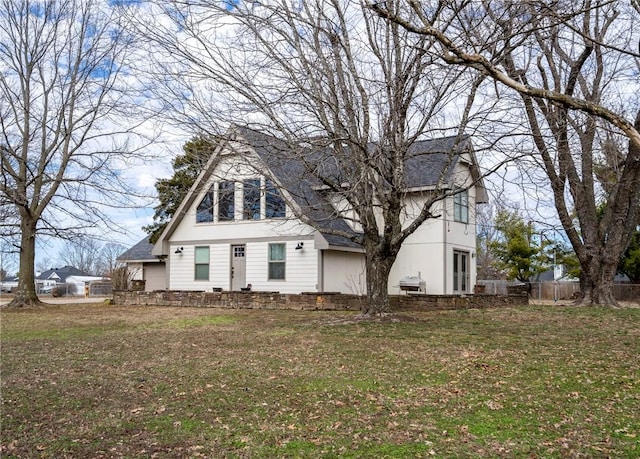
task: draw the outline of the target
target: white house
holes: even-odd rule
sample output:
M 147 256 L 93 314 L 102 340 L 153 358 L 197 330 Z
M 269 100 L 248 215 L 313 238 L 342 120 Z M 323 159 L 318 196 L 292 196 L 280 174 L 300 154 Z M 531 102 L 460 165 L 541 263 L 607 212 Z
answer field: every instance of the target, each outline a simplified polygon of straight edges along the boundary
M 278 291 L 282 293 L 324 292 L 365 293 L 364 251 L 358 242 L 359 226 L 342 200 L 333 195 L 304 172 L 299 156 L 287 155 L 286 147 L 275 138 L 246 128 L 235 127 L 225 140 L 220 141 L 207 164 L 153 248 L 152 255 L 165 261 L 166 288 L 173 290 L 239 290 L 247 287 L 255 291 Z M 389 277 L 389 294 L 399 293 L 399 281 L 406 276 L 420 276 L 426 285 L 426 294 L 463 294 L 472 292 L 476 276 L 475 262 L 476 238 L 474 209 L 477 203 L 486 202 L 486 196 L 470 141 L 456 142 L 452 137 L 415 143 L 410 151 L 405 180 L 407 187 L 405 213 L 408 223 L 421 204 L 436 187 L 462 191 L 445 199 L 433 213 L 441 216 L 426 221 L 404 242 Z M 304 214 L 313 226 L 296 217 Z
M 144 281 L 145 291 L 164 290 L 167 288 L 167 283 L 164 260 L 160 257 L 156 257 L 152 255 L 153 244 L 149 243 L 149 237 L 147 236 L 123 253 L 117 257 L 117 261 L 127 265 L 129 280 L 140 281 Z

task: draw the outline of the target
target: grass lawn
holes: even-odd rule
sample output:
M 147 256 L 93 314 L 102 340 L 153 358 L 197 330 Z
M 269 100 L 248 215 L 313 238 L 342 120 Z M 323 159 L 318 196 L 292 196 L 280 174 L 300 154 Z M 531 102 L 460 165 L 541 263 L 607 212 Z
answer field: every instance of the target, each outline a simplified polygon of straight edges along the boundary
M 409 458 L 414 457 L 640 457 L 640 309 L 619 310 L 541 306 L 504 309 L 411 313 L 403 321 L 359 322 L 352 313 L 109 306 L 81 303 L 34 311 L 1 311 L 1 458 L 72 458 L 323 457 Z

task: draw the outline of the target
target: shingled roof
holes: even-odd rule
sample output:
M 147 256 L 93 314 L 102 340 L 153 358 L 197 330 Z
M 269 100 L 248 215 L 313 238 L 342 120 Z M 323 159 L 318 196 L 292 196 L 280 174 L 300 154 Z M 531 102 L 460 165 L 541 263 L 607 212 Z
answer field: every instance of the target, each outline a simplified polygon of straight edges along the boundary
M 236 141 L 247 147 L 258 156 L 266 168 L 265 175 L 270 175 L 291 197 L 325 239 L 330 246 L 360 248 L 361 233 L 356 232 L 344 219 L 338 216 L 318 175 L 332 178 L 332 181 L 340 181 L 340 167 L 328 148 L 315 148 L 299 146 L 294 152 L 287 142 L 267 134 L 243 126 L 233 126 L 225 138 L 231 141 Z M 451 136 L 432 140 L 415 141 L 409 149 L 405 166 L 405 186 L 408 190 L 434 188 L 438 186 L 447 186 L 461 157 L 460 152 L 471 152 L 471 143 L 468 137 Z M 205 169 L 194 185 L 178 213 L 191 205 L 197 194 L 197 190 L 201 183 L 206 181 L 217 165 L 218 156 L 225 146 L 226 140 L 222 140 Z M 169 224 L 160 239 L 170 236 L 173 225 Z M 309 173 L 309 167 L 315 168 L 315 173 Z
M 237 132 L 262 160 L 273 176 L 289 193 L 331 246 L 362 247 L 355 240 L 360 239 L 361 234 L 354 231 L 350 225 L 342 218 L 338 218 L 335 210 L 322 189 L 322 184 L 317 176 L 322 175 L 338 182 L 341 174 L 329 148 L 317 149 L 305 148 L 292 153 L 287 144 L 281 140 L 266 134 L 244 127 L 238 127 Z M 451 136 L 432 140 L 415 141 L 409 148 L 405 165 L 405 188 L 410 189 L 429 189 L 448 183 L 460 158 L 459 152 L 467 150 L 472 146 L 468 137 Z M 309 167 L 317 167 L 314 175 L 309 173 Z M 347 236 L 334 234 L 338 232 Z
M 52 268 L 43 272 L 36 277 L 36 279 L 41 280 L 56 280 L 57 283 L 64 283 L 69 276 L 89 276 L 91 275 L 74 267 L 70 266 L 66 266 L 59 268 Z
M 268 170 L 264 172 L 271 175 L 288 193 L 303 211 L 306 217 L 313 222 L 313 226 L 320 232 L 329 245 L 342 247 L 361 248 L 361 244 L 356 241 L 361 238 L 361 233 L 357 232 L 342 218 L 338 218 L 335 210 L 323 192 L 319 190 L 321 183 L 318 178 L 308 172 L 310 158 L 322 156 L 319 152 L 308 149 L 298 152 L 292 153 L 284 142 L 271 136 L 246 128 L 237 128 L 240 135 L 262 160 Z
M 117 260 L 121 262 L 128 262 L 159 261 L 156 257 L 152 255 L 152 250 L 154 245 L 149 242 L 149 236 L 147 236 L 133 246 L 129 249 L 117 257 Z

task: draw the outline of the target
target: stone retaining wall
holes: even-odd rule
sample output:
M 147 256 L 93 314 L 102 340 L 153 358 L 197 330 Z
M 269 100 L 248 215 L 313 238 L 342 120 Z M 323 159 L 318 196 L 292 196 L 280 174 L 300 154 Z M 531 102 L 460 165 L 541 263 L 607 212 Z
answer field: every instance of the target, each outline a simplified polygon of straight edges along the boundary
M 366 297 L 345 294 L 325 293 L 282 294 L 278 292 L 208 292 L 182 291 L 157 291 L 153 292 L 133 291 L 113 291 L 114 303 L 120 305 L 148 305 L 194 307 L 238 308 L 249 309 L 342 310 L 358 311 Z M 396 311 L 420 311 L 518 306 L 528 304 L 528 298 L 526 292 L 511 292 L 506 295 L 488 295 L 480 294 L 463 296 L 457 295 L 390 295 L 391 308 Z

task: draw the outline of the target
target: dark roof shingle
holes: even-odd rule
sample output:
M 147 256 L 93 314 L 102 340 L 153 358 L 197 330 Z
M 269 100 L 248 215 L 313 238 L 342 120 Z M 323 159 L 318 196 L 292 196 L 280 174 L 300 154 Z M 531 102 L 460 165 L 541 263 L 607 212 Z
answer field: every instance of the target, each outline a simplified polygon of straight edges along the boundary
M 154 245 L 149 242 L 149 236 L 148 235 L 129 249 L 118 256 L 117 260 L 121 262 L 144 261 L 157 261 L 156 257 L 152 255 L 152 250 Z
M 335 209 L 322 189 L 322 183 L 318 178 L 318 174 L 339 182 L 340 176 L 339 166 L 327 148 L 319 149 L 302 148 L 295 152 L 291 152 L 290 147 L 286 142 L 269 135 L 244 127 L 237 127 L 239 134 L 256 153 L 283 188 L 289 193 L 313 224 L 323 235 L 329 244 L 344 247 L 362 247 L 357 241 L 361 240 L 362 234 L 355 231 L 343 218 L 339 218 Z M 405 165 L 405 187 L 409 189 L 413 188 L 432 187 L 448 182 L 460 157 L 457 152 L 462 151 L 469 146 L 469 140 L 466 136 L 459 142 L 457 135 L 433 140 L 416 141 L 409 148 Z M 309 173 L 310 168 L 316 168 L 315 172 L 320 174 Z

